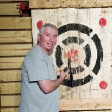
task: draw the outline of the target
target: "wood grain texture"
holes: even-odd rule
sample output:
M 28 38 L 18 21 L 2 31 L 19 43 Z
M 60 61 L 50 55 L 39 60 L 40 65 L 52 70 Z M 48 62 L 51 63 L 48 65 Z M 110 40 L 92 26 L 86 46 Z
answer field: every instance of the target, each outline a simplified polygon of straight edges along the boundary
M 112 6 L 112 1 L 110 0 L 29 0 L 29 4 L 30 8 L 66 8 L 64 7 L 68 8 L 71 7 L 75 8 L 79 8 L 94 7 L 105 7 Z
M 16 6 L 21 4 L 19 3 L 0 3 L 0 15 L 20 15 L 20 14 L 19 10 L 20 12 L 19 8 L 21 6 Z
M 1 112 L 18 112 L 18 108 L 16 107 L 12 107 L 14 108 L 11 107 L 9 108 L 1 108 Z
M 9 95 L 5 96 L 7 95 L 2 95 L 1 98 L 1 107 L 12 106 L 19 106 L 20 99 L 20 95 Z
M 32 48 L 32 44 L 9 44 L 5 45 L 0 45 L 0 56 L 22 56 L 20 55 L 25 56 L 28 51 Z
M 21 69 L 22 68 L 22 64 L 24 59 L 24 57 L 9 57 L 5 58 L 0 58 L 0 69 Z
M 18 17 L 4 17 L 0 18 L 0 29 L 3 29 L 1 30 L 6 29 L 31 29 L 31 18 L 29 17 L 20 17 L 22 18 Z
M 17 81 L 21 81 L 21 70 L 3 70 L 1 71 L 0 72 L 0 82 L 10 82 Z
M 0 43 L 11 43 L 18 42 L 16 43 L 25 42 L 32 42 L 32 32 L 30 31 L 0 31 Z
M 13 82 L 11 83 L 0 83 L 1 93 L 2 94 L 20 94 L 21 92 L 21 82 Z
M 105 99 L 101 98 L 103 99 L 77 99 L 73 100 L 73 99 L 70 100 L 66 99 L 60 100 L 60 110 L 89 110 L 104 109 L 112 109 L 112 104 L 111 106 L 112 102 L 112 98 L 108 99 L 107 98 Z

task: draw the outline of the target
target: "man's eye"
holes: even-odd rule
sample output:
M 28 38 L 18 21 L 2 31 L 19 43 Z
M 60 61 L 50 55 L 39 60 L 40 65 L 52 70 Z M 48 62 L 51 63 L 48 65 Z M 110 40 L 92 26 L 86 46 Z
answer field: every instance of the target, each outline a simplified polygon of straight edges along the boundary
M 48 36 L 49 36 L 49 34 L 45 35 Z
M 57 34 L 56 36 L 53 37 L 56 38 L 57 38 Z

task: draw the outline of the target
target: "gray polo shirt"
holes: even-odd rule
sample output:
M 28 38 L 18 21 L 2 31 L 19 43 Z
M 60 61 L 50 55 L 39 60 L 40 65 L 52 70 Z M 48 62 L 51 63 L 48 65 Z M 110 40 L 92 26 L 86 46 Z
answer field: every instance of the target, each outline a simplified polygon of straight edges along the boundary
M 22 77 L 21 94 L 21 99 L 20 103 L 19 112 L 59 112 L 59 90 L 58 88 L 52 92 L 47 94 L 43 93 L 41 89 L 40 89 L 38 84 L 37 81 L 42 80 L 50 79 L 51 80 L 55 80 L 56 78 L 56 73 L 51 56 L 47 54 L 37 45 L 35 45 L 27 54 L 24 60 L 22 70 Z

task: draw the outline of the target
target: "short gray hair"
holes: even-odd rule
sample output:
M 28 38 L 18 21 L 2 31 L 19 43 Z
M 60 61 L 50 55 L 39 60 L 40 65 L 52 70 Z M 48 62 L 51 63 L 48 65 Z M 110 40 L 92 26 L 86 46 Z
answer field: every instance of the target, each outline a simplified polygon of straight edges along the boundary
M 50 27 L 51 28 L 57 31 L 57 36 L 58 34 L 58 30 L 56 26 L 50 23 L 47 23 L 42 26 L 41 27 L 39 31 L 40 36 L 44 30 L 44 28 Z

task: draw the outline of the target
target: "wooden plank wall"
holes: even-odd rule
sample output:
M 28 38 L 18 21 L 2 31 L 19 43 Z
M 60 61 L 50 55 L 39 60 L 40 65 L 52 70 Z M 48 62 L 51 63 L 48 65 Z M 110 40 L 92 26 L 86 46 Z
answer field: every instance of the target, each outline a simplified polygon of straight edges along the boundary
M 22 63 L 26 54 L 32 46 L 31 24 L 31 18 L 28 13 L 21 15 L 20 16 L 19 8 L 21 3 L 28 4 L 28 0 L 0 0 L 0 112 L 18 112 L 19 103 L 20 99 L 21 89 L 21 73 Z

